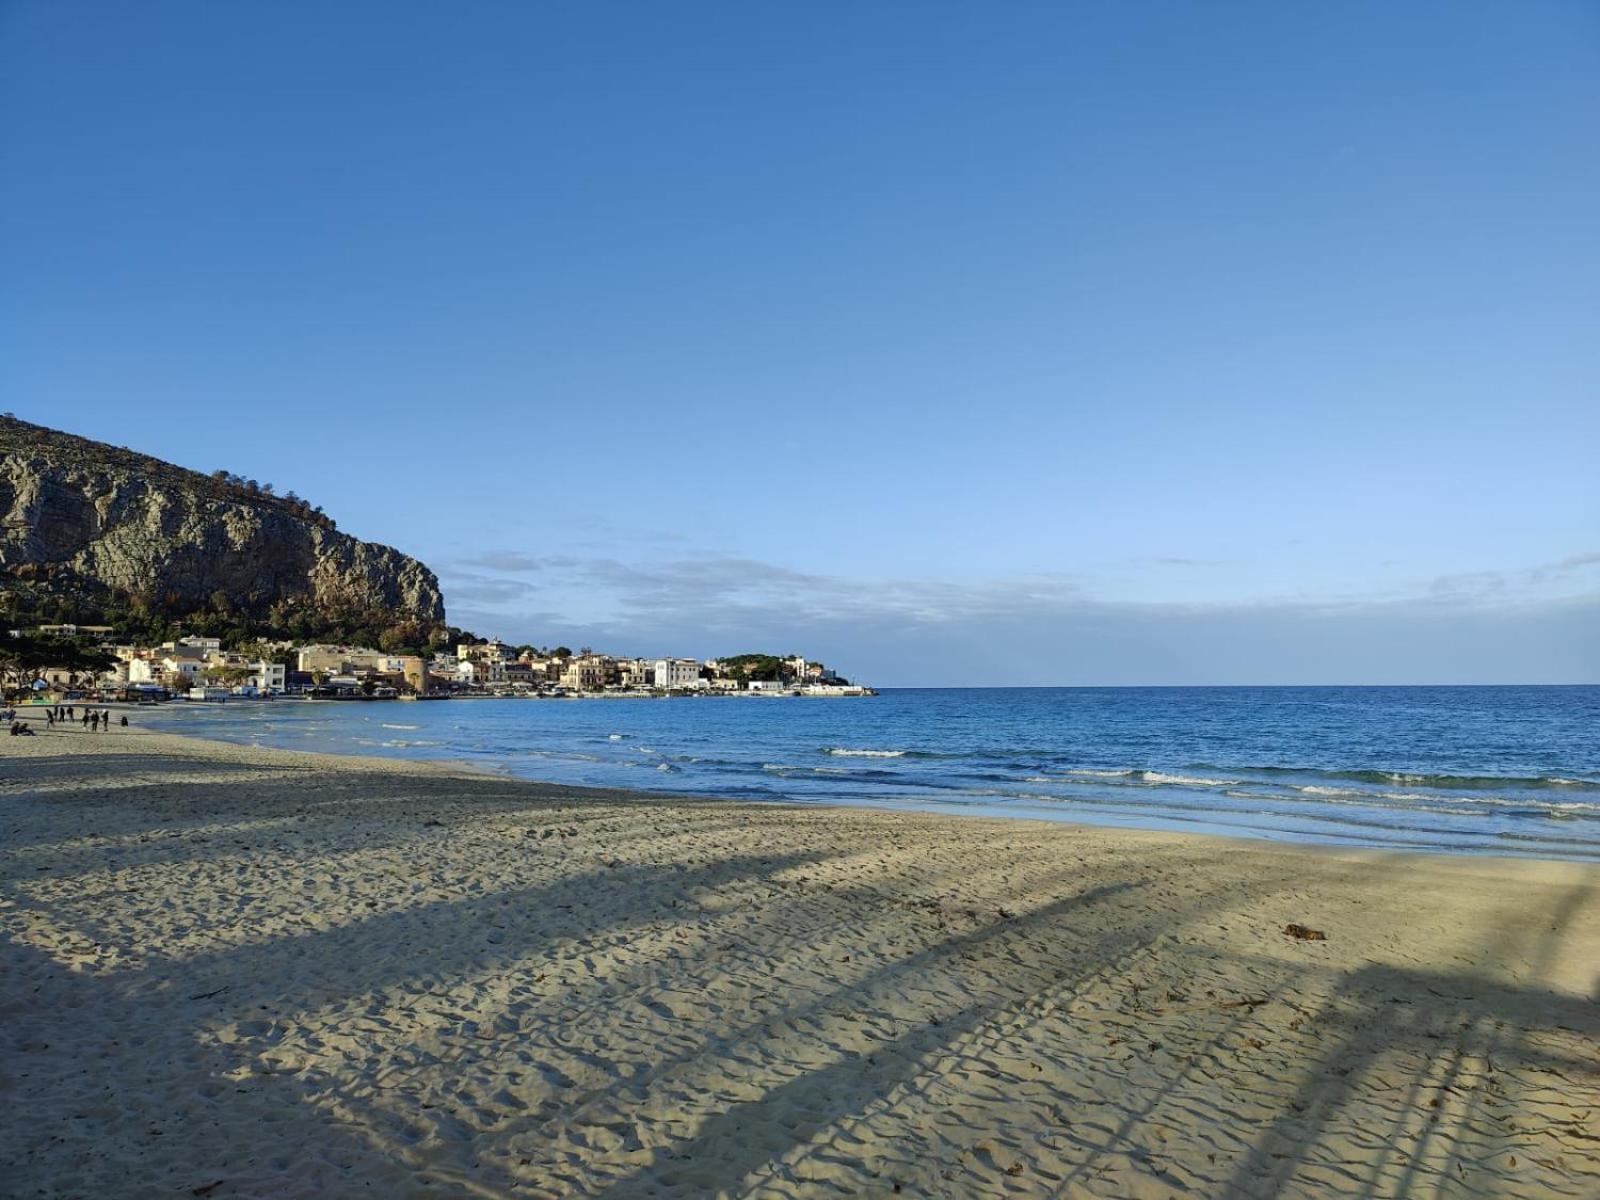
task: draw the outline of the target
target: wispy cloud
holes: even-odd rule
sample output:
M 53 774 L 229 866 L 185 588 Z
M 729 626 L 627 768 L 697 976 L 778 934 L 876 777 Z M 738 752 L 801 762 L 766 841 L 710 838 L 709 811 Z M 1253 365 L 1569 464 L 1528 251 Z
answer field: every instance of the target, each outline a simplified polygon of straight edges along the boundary
M 517 551 L 499 550 L 453 560 L 461 566 L 515 573 L 538 570 L 540 559 Z
M 539 590 L 538 585 L 525 579 L 507 578 L 457 571 L 445 571 L 440 578 L 450 602 L 463 602 L 469 605 L 503 605 L 519 600 Z
M 568 618 L 583 621 L 602 619 L 611 627 L 693 621 L 708 629 L 748 625 L 752 619 L 798 627 L 848 621 L 890 620 L 924 627 L 974 621 L 1053 619 L 1109 612 L 1151 615 L 1276 611 L 1329 615 L 1404 606 L 1496 607 L 1537 603 L 1586 594 L 1588 574 L 1600 564 L 1600 552 L 1587 552 L 1527 568 L 1450 573 L 1413 586 L 1330 595 L 1279 595 L 1206 603 L 1107 601 L 1097 598 L 1093 579 L 1068 573 L 1036 573 L 971 583 L 919 578 L 852 579 L 742 556 L 700 555 L 650 561 L 629 561 L 609 556 L 564 554 L 542 555 L 498 549 L 459 562 L 498 573 L 444 571 L 448 598 L 476 605 L 510 605 L 537 589 L 551 602 L 568 597 L 583 607 Z M 1152 560 L 1177 566 L 1219 566 L 1211 560 L 1171 558 Z
M 478 563 L 500 562 L 503 570 L 540 576 L 545 591 L 598 598 L 621 619 L 647 618 L 654 621 L 694 618 L 710 628 L 743 623 L 753 612 L 801 625 L 885 616 L 924 625 L 1000 615 L 1018 616 L 1048 612 L 1084 595 L 1082 583 L 1073 576 L 1044 573 L 989 583 L 971 584 L 921 579 L 853 580 L 836 575 L 804 571 L 747 557 L 701 556 L 643 563 L 598 556 L 553 555 L 541 557 L 501 553 L 479 557 Z
M 475 555 L 476 569 L 443 571 L 452 620 L 480 631 L 544 642 L 603 646 L 627 653 L 725 653 L 755 648 L 806 650 L 887 683 L 1444 681 L 1482 679 L 1582 679 L 1600 670 L 1600 553 L 1584 553 L 1524 568 L 1456 573 L 1402 587 L 1334 595 L 1300 594 L 1188 603 L 1101 599 L 1092 578 L 1063 573 L 1044 573 L 973 582 L 913 578 L 855 579 L 742 556 L 702 554 L 636 562 L 604 555 L 532 554 L 509 550 Z M 1495 674 L 1474 674 L 1472 665 L 1496 657 Z
M 1522 568 L 1451 573 L 1435 577 L 1426 587 L 1426 594 L 1433 599 L 1466 604 L 1500 604 L 1536 601 L 1583 583 L 1593 573 L 1596 585 L 1600 583 L 1600 552 L 1583 552 L 1550 562 Z

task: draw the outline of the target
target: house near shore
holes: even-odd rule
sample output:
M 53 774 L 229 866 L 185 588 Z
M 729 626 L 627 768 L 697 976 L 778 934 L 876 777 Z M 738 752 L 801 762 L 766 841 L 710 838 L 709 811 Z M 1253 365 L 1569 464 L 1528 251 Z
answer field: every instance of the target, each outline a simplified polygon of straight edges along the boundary
M 560 685 L 573 691 L 600 691 L 615 680 L 616 665 L 614 660 L 602 655 L 586 654 L 569 659 L 560 677 Z
M 259 695 L 284 695 L 287 690 L 287 669 L 284 664 L 262 660 L 249 664 L 248 668 L 249 672 L 244 685 Z
M 691 690 L 701 690 L 703 683 L 700 674 L 700 663 L 693 659 L 669 658 L 655 661 L 652 672 L 652 681 L 655 688 L 666 691 Z
M 296 666 L 299 671 L 312 673 L 341 674 L 359 670 L 382 671 L 385 663 L 394 657 L 374 648 L 327 644 L 313 644 L 300 647 L 296 652 Z
M 457 661 L 473 660 L 507 662 L 515 661 L 517 656 L 514 649 L 495 638 L 481 643 L 461 643 L 456 646 Z
M 158 650 L 146 658 L 135 658 L 128 662 L 127 682 L 131 684 L 152 683 L 163 685 L 175 691 L 187 692 L 201 680 L 207 665 L 204 653 L 191 647 L 175 647 L 168 650 Z
M 486 686 L 509 683 L 507 663 L 497 658 L 483 659 L 461 659 L 457 664 L 454 676 L 457 683 L 467 686 Z

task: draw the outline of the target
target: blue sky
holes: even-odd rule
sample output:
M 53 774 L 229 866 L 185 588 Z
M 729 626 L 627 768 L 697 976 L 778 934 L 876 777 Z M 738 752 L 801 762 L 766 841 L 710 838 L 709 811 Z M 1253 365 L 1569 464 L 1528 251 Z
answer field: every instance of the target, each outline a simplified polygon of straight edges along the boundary
M 1600 9 L 1589 3 L 809 5 L 65 4 L 12 0 L 0 12 L 0 408 L 207 470 L 223 466 L 314 498 L 350 532 L 418 554 L 441 574 L 452 620 L 519 639 L 694 654 L 800 649 L 882 684 L 1597 681 L 1600 669 Z

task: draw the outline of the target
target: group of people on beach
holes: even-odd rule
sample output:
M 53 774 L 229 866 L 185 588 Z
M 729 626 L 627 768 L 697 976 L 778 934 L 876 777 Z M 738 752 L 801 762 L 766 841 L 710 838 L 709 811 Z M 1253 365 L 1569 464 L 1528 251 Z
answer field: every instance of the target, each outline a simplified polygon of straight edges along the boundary
M 74 705 L 57 705 L 45 709 L 45 716 L 49 727 L 53 729 L 58 725 L 64 726 L 73 721 L 78 721 L 85 730 L 97 732 L 108 730 L 112 724 L 113 716 L 109 710 L 84 708 L 80 716 Z M 17 720 L 14 708 L 0 712 L 0 719 L 9 723 L 9 736 L 34 736 L 34 730 L 24 721 Z M 120 726 L 125 728 L 129 726 L 127 715 L 121 715 Z
M 46 710 L 46 718 L 51 728 L 76 720 L 87 730 L 99 732 L 108 729 L 113 721 L 111 711 L 85 707 L 80 717 L 73 705 L 58 705 Z M 130 723 L 124 714 L 120 720 L 120 725 L 125 728 Z

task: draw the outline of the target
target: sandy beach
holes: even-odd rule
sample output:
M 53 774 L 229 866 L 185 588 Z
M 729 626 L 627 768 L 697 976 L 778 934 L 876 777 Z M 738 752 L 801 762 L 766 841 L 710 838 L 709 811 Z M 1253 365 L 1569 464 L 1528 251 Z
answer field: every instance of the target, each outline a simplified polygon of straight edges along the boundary
M 835 808 L 657 800 L 512 782 L 451 767 L 264 751 L 118 729 L 98 736 L 72 729 L 0 744 L 0 1191 L 9 1196 L 1279 1196 L 1600 1196 L 1600 869 L 1579 864 L 1319 849 L 1195 836 Z

